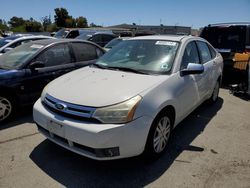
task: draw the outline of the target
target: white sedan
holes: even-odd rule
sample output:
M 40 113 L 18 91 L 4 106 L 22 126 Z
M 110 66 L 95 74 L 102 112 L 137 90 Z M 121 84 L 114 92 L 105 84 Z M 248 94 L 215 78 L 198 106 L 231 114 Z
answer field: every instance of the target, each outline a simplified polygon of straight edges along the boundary
M 76 70 L 53 81 L 45 87 L 41 97 L 35 104 L 33 110 L 34 119 L 40 132 L 53 142 L 72 151 L 87 157 L 98 160 L 108 160 L 134 156 L 144 154 L 153 158 L 161 155 L 167 148 L 167 144 L 173 129 L 198 106 L 206 100 L 216 102 L 222 77 L 223 61 L 221 56 L 205 39 L 189 36 L 144 36 L 130 39 L 120 43 L 99 59 L 94 65 Z
M 46 36 L 40 35 L 34 36 L 36 35 L 28 35 L 30 34 L 25 35 L 17 34 L 19 35 L 15 35 L 3 38 L 0 38 L 0 55 L 1 55 L 6 52 L 9 51 L 14 48 L 25 43 L 37 40 L 48 39 L 53 39 L 53 37 Z

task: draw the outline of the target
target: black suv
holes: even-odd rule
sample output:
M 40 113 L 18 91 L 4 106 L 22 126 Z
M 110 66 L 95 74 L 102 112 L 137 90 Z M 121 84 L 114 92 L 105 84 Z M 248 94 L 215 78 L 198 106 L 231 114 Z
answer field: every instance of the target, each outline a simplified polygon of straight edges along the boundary
M 67 73 L 75 69 L 94 63 L 97 58 L 104 54 L 104 50 L 96 44 L 89 42 L 80 40 L 60 39 L 50 39 L 37 41 L 24 44 L 0 56 L 0 122 L 9 118 L 18 107 L 33 104 L 40 96 L 43 89 L 49 82 L 63 74 Z
M 241 83 L 245 85 L 250 89 L 250 82 L 248 77 L 250 77 L 249 73 L 250 53 L 250 23 L 222 23 L 220 24 L 214 24 L 206 26 L 202 31 L 200 36 L 204 38 L 208 41 L 220 52 L 223 57 L 224 61 L 224 71 L 223 80 L 225 84 L 230 84 Z

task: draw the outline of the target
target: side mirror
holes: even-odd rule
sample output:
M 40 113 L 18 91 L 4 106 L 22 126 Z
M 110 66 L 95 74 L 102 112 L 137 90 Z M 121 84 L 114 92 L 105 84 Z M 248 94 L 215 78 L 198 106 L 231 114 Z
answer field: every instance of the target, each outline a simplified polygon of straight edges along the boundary
M 2 50 L 4 51 L 1 52 L 5 53 L 13 49 L 13 48 L 8 47 Z
M 29 66 L 29 68 L 33 71 L 38 68 L 42 68 L 46 66 L 45 65 L 44 62 L 40 61 L 34 61 L 36 62 L 32 62 Z
M 204 72 L 204 66 L 202 64 L 190 63 L 189 63 L 186 69 L 181 70 L 181 74 L 182 76 L 192 74 L 200 74 Z

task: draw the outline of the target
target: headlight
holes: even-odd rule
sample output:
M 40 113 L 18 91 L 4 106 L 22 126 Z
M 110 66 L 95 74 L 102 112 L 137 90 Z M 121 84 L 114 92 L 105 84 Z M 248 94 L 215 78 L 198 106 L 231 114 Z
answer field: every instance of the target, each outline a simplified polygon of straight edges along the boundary
M 97 119 L 104 123 L 125 123 L 133 120 L 134 114 L 137 107 L 142 98 L 141 96 L 136 96 L 124 102 L 111 106 L 100 108 L 96 109 L 92 117 Z

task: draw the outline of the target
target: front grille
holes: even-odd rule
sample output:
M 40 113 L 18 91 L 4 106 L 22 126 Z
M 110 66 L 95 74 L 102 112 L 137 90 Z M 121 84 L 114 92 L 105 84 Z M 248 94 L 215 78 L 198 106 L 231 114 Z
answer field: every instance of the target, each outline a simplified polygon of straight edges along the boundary
M 44 101 L 42 101 L 42 104 L 49 110 L 59 115 L 73 119 L 90 122 L 96 123 L 100 123 L 100 121 L 91 117 L 94 112 L 96 109 L 97 108 L 83 106 L 70 103 L 62 101 L 51 96 L 47 94 L 45 97 Z M 62 109 L 57 108 L 57 106 L 58 104 L 62 106 Z

